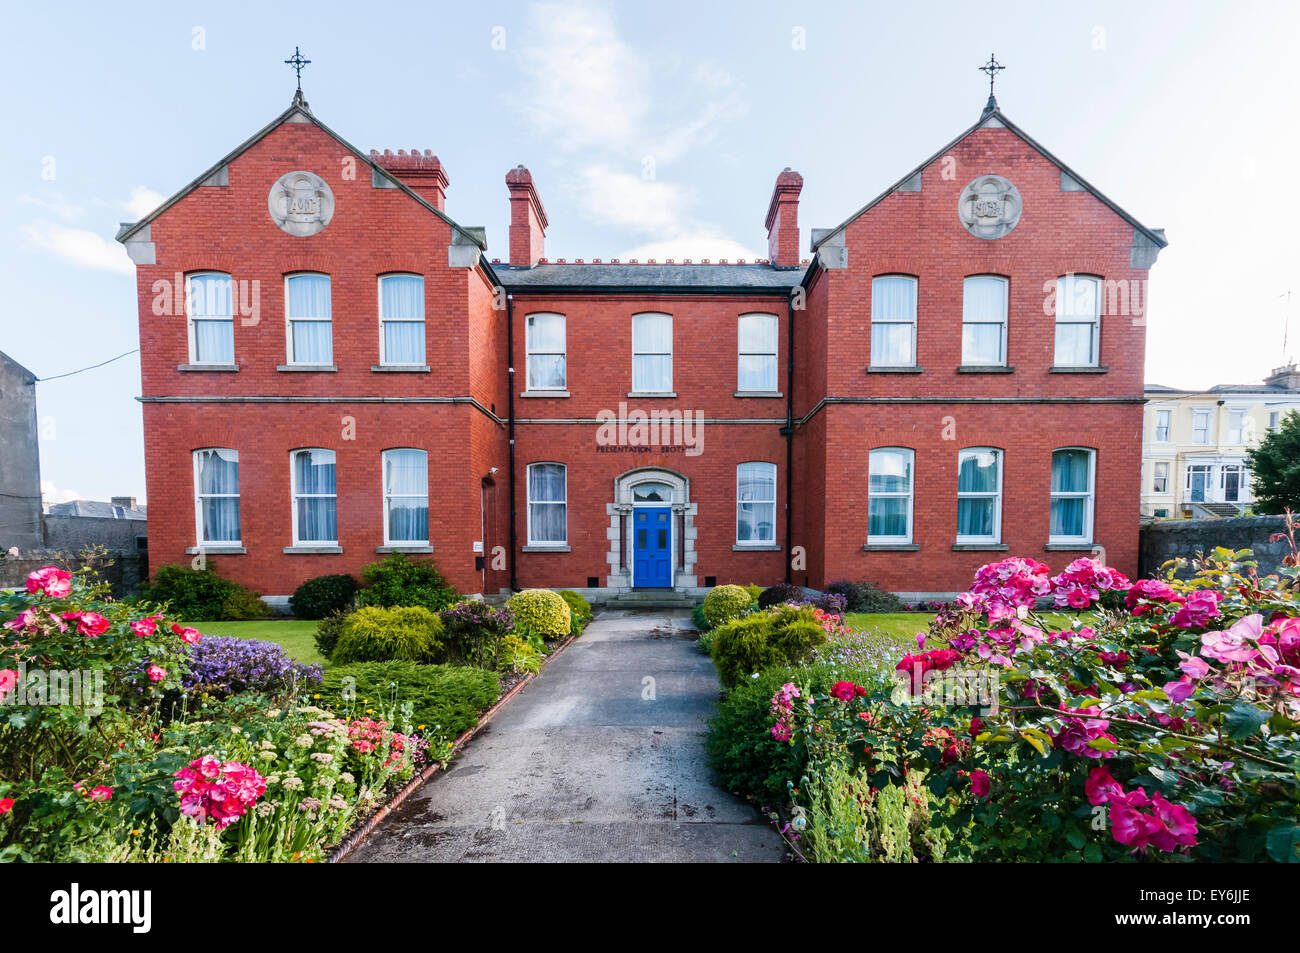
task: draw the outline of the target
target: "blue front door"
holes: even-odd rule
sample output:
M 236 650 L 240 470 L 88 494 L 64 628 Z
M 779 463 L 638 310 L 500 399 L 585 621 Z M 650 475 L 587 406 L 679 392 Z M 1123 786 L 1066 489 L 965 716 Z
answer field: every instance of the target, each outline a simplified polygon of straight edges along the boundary
M 644 507 L 634 509 L 633 586 L 640 588 L 671 588 L 671 507 Z

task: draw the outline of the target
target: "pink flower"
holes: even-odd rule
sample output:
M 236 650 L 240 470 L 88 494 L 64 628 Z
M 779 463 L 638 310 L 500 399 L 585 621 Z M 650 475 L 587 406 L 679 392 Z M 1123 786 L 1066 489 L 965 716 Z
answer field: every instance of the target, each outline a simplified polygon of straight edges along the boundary
M 174 790 L 180 794 L 180 811 L 201 821 L 211 819 L 217 829 L 222 829 L 239 819 L 266 790 L 266 780 L 255 769 L 233 761 L 222 763 L 210 755 L 192 762 L 175 773 Z
M 865 695 L 865 688 L 862 688 L 849 681 L 838 681 L 829 689 L 829 694 L 843 702 L 848 702 L 858 695 Z
M 115 791 L 112 787 L 101 785 L 93 788 L 89 796 L 90 800 L 95 801 L 106 801 L 110 799 Z
M 1170 620 L 1172 624 L 1183 628 L 1204 627 L 1210 619 L 1221 616 L 1217 603 L 1225 598 L 1224 594 L 1215 590 L 1196 590 L 1187 596 L 1184 602 Z
M 154 615 L 131 623 L 131 630 L 138 636 L 143 638 L 152 636 L 155 634 L 157 623 L 161 618 L 161 616 Z
M 1182 679 L 1167 683 L 1164 687 L 1164 692 L 1171 702 L 1176 703 L 1180 703 L 1184 701 L 1194 693 L 1196 686 L 1190 679 L 1185 676 Z
M 0 670 L 0 698 L 2 698 L 16 687 L 18 680 L 18 675 L 17 671 L 10 669 Z
M 54 566 L 47 566 L 29 574 L 26 583 L 26 589 L 29 594 L 41 593 L 46 596 L 54 598 L 65 598 L 71 591 L 71 574 Z
M 79 633 L 92 638 L 96 637 L 106 631 L 110 624 L 108 620 L 100 614 L 92 612 L 79 612 L 71 611 L 63 613 L 63 619 L 70 621 L 76 620 L 78 622 L 77 629 Z
M 1262 615 L 1254 614 L 1241 619 L 1226 630 L 1207 632 L 1202 635 L 1202 655 L 1223 662 L 1247 662 L 1259 655 L 1259 650 L 1249 643 L 1253 642 L 1257 643 L 1262 633 Z
M 1209 671 L 1209 665 L 1201 658 L 1182 654 L 1184 660 L 1179 664 L 1179 668 L 1189 677 L 1193 679 L 1199 679 L 1205 677 Z
M 198 630 L 187 627 L 183 627 L 178 623 L 173 623 L 171 627 L 173 632 L 181 638 L 185 642 L 189 644 L 197 644 L 202 637 Z
M 26 608 L 19 616 L 5 624 L 5 628 L 17 631 L 37 628 L 39 612 L 32 608 Z
M 4 798 L 0 800 L 0 815 L 3 815 L 9 812 L 12 808 L 15 802 L 13 798 Z
M 158 682 L 164 680 L 167 674 L 166 670 L 156 665 L 151 665 L 147 670 L 148 677 L 151 681 Z
M 1124 795 L 1121 785 L 1113 779 L 1108 768 L 1104 766 L 1098 766 L 1091 769 L 1085 785 L 1085 792 L 1090 804 L 1099 805 L 1107 803 L 1112 799 Z
M 974 796 L 982 798 L 990 795 L 991 791 L 991 780 L 989 775 L 985 772 L 981 770 L 973 770 L 970 774 L 971 791 Z

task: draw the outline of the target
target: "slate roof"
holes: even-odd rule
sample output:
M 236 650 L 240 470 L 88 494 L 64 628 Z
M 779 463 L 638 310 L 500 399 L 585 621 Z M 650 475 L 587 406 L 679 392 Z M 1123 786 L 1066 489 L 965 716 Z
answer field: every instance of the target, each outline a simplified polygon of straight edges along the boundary
M 48 507 L 49 515 L 125 519 L 143 521 L 147 519 L 146 510 L 142 508 L 128 508 L 108 502 L 98 501 L 76 500 L 64 503 L 53 504 Z
M 766 264 L 646 264 L 612 263 L 540 263 L 530 268 L 493 263 L 492 267 L 506 289 L 518 292 L 539 293 L 547 292 L 570 293 L 618 290 L 684 292 L 699 291 L 714 293 L 787 293 L 801 282 L 807 267 L 779 268 Z

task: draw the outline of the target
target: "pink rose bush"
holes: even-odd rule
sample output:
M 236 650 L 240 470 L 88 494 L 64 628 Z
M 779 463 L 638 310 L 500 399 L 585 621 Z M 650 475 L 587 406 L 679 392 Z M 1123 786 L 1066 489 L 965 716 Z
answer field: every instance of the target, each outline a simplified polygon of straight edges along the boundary
M 772 698 L 773 738 L 808 750 L 807 774 L 841 771 L 846 759 L 873 792 L 924 774 L 919 791 L 910 780 L 907 795 L 945 836 L 947 859 L 1104 861 L 1184 855 L 1203 860 L 1300 860 L 1300 830 L 1294 810 L 1300 798 L 1300 570 L 1286 566 L 1277 577 L 1259 578 L 1245 554 L 1219 550 L 1196 567 L 1191 579 L 1130 579 L 1092 558 L 1073 560 L 1057 575 L 1033 559 L 1011 558 L 979 568 L 972 587 L 916 642 L 943 646 L 904 655 L 896 664 L 897 685 L 856 692 L 848 682 L 812 695 L 795 680 Z M 943 673 L 943 689 L 974 679 L 997 686 L 990 699 L 934 698 L 926 685 Z M 809 803 L 813 839 L 819 830 L 818 805 Z
M 220 830 L 238 821 L 267 789 L 266 779 L 252 768 L 234 761 L 221 762 L 210 755 L 195 760 L 175 773 L 174 789 L 180 794 L 180 809 L 183 814 L 202 822 L 210 821 Z

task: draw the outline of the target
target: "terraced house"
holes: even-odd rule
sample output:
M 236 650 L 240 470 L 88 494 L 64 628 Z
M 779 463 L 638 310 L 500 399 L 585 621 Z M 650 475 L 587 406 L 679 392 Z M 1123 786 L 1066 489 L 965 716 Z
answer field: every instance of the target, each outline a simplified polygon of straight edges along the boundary
M 461 225 L 445 211 L 448 175 L 432 152 L 361 152 L 321 122 L 299 94 L 288 109 L 145 218 L 118 232 L 137 265 L 151 550 L 155 563 L 216 556 L 222 573 L 281 597 L 309 576 L 356 570 L 389 551 L 429 554 L 459 590 L 492 594 L 513 586 L 573 587 L 598 600 L 641 588 L 686 592 L 721 582 L 824 584 L 836 578 L 868 579 L 897 592 L 927 595 L 964 590 L 976 566 L 1011 552 L 1059 565 L 1100 548 L 1118 569 L 1136 571 L 1143 394 L 1145 278 L 1166 238 L 1137 221 L 1011 122 L 991 98 L 975 123 L 874 198 L 846 193 L 842 223 L 811 231 L 810 257 L 800 260 L 800 174 L 782 170 L 766 207 L 767 259 L 740 262 L 548 260 L 543 244 L 551 224 L 533 176 L 521 165 L 505 174 L 511 217 L 506 260 L 490 258 L 484 229 Z

